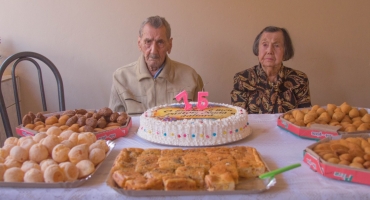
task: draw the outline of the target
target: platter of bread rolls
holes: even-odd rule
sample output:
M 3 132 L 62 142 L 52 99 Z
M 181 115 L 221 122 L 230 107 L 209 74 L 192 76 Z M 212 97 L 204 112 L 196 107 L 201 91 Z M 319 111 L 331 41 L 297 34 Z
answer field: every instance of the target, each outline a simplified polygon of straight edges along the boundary
M 28 136 L 19 138 L 15 137 L 10 137 L 5 140 L 4 144 L 0 149 L 0 187 L 19 187 L 42 188 L 66 188 L 77 187 L 84 183 L 93 176 L 96 171 L 115 146 L 114 141 L 104 140 L 97 140 L 93 132 L 75 132 L 72 130 L 63 130 L 56 126 L 51 126 L 44 132 L 37 133 L 33 136 Z
M 330 104 L 323 106 L 315 105 L 309 108 L 297 109 L 288 112 L 279 117 L 277 125 L 297 135 L 309 138 L 324 138 L 330 135 L 336 135 L 348 133 L 357 133 L 370 132 L 370 118 L 369 109 L 356 107 L 349 105 L 346 101 L 340 105 Z

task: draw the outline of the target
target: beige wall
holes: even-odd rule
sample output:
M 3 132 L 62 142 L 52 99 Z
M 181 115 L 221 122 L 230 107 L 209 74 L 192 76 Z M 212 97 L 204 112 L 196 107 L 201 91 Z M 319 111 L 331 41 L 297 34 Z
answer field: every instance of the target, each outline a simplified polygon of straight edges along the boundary
M 31 1 L 21 0 L 0 0 L 0 36 L 2 40 L 0 47 L 1 63 L 5 57 L 21 51 L 35 51 L 47 57 L 59 68 L 64 82 L 67 109 L 82 108 L 99 108 L 108 105 L 112 74 L 115 69 L 136 60 L 140 54 L 136 44 L 139 25 L 146 17 L 153 15 L 163 16 L 172 24 L 173 48 L 170 58 L 188 64 L 195 68 L 203 78 L 206 85 L 206 90 L 210 92 L 209 101 L 230 103 L 230 93 L 233 75 L 238 72 L 257 64 L 257 59 L 252 52 L 252 44 L 255 37 L 265 26 L 273 25 L 287 28 L 292 37 L 296 53 L 293 59 L 284 65 L 306 72 L 310 80 L 312 103 L 322 105 L 329 103 L 342 104 L 345 100 L 351 105 L 370 108 L 369 76 L 370 72 L 370 1 L 366 0 L 303 0 L 299 1 L 287 0 L 185 0 L 116 0 L 106 1 L 94 0 L 60 1 L 38 0 Z M 37 111 L 41 109 L 39 102 L 35 70 L 23 66 L 18 68 L 17 73 L 20 77 L 23 107 L 23 111 Z M 58 110 L 56 87 L 53 75 L 44 69 L 49 110 Z

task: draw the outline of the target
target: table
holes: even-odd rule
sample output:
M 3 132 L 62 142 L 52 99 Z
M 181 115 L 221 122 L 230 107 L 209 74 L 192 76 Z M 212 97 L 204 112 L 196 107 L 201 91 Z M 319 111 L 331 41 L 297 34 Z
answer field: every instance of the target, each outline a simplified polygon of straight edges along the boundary
M 169 197 L 150 197 L 152 199 L 173 199 L 177 200 L 188 199 L 234 199 L 297 199 L 370 199 L 370 186 L 334 180 L 324 177 L 317 173 L 312 171 L 303 161 L 303 151 L 306 147 L 315 142 L 314 140 L 302 139 L 278 127 L 277 122 L 278 114 L 265 114 L 259 115 L 249 115 L 249 122 L 252 129 L 252 135 L 240 141 L 226 145 L 231 146 L 243 145 L 255 147 L 260 153 L 265 162 L 271 170 L 279 168 L 296 163 L 302 163 L 301 167 L 292 170 L 276 176 L 277 183 L 270 189 L 261 193 L 244 195 L 220 195 Z M 77 188 L 59 188 L 55 189 L 31 188 L 0 188 L 0 199 L 106 199 L 148 199 L 149 197 L 133 197 L 121 195 L 106 185 L 105 181 L 115 158 L 121 149 L 126 147 L 157 148 L 174 148 L 154 144 L 141 139 L 135 134 L 139 126 L 139 117 L 132 117 L 133 123 L 128 135 L 123 138 L 115 139 L 116 146 L 100 167 L 95 173 L 93 177 L 83 185 Z

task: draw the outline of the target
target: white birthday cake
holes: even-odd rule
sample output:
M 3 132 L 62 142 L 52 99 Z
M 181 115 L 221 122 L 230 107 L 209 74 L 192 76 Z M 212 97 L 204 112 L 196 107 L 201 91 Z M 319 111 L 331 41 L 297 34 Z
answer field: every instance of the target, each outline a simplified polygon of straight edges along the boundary
M 243 139 L 251 134 L 251 130 L 248 124 L 248 115 L 245 109 L 227 104 L 215 103 L 208 102 L 208 107 L 203 110 L 198 110 L 196 106 L 196 102 L 190 102 L 193 107 L 189 110 L 184 110 L 184 103 L 178 103 L 167 105 L 163 105 L 152 108 L 143 113 L 140 117 L 140 126 L 138 132 L 138 136 L 148 141 L 160 144 L 179 146 L 208 146 L 219 145 L 234 142 Z

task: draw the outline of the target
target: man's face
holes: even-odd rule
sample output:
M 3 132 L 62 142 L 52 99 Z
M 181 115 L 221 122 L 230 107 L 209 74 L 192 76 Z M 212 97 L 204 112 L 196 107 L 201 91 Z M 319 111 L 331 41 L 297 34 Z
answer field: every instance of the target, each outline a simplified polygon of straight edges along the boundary
M 142 37 L 138 36 L 138 45 L 140 50 L 143 54 L 148 68 L 151 72 L 156 72 L 160 68 L 164 61 L 167 53 L 169 54 L 171 52 L 172 44 L 172 38 L 167 39 L 166 33 L 166 29 L 163 25 L 157 29 L 146 23 L 142 30 Z

